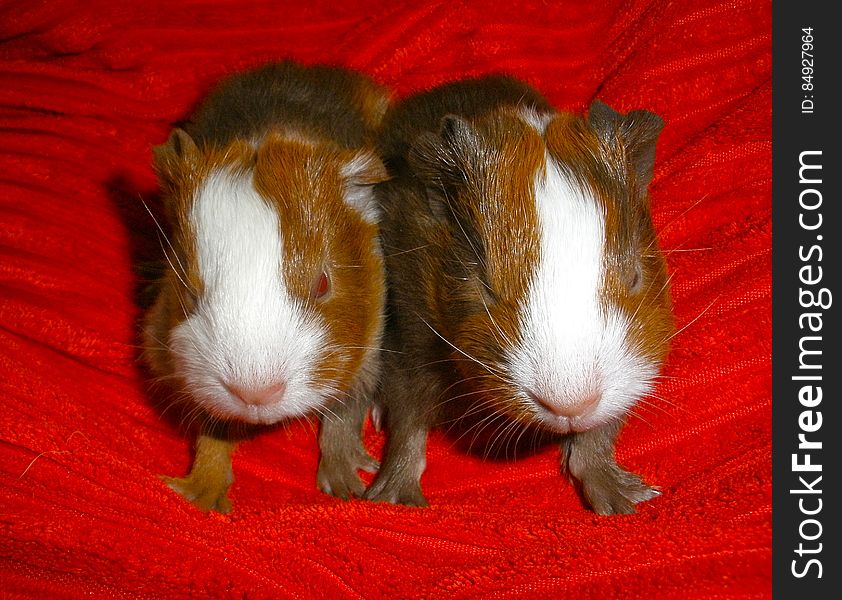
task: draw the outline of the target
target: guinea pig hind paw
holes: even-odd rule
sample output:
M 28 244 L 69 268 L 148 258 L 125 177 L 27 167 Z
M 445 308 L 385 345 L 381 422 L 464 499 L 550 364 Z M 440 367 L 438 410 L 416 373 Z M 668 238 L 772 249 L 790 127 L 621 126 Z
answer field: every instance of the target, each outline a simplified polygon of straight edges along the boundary
M 365 493 L 365 498 L 375 502 L 385 502 L 393 504 L 402 504 L 407 506 L 424 507 L 429 506 L 421 491 L 419 482 L 406 480 L 399 477 L 398 478 L 378 477 L 372 485 Z
M 319 489 L 325 493 L 343 499 L 348 499 L 352 497 L 362 497 L 365 491 L 364 485 L 357 473 L 358 469 L 374 474 L 379 468 L 379 462 L 372 458 L 364 449 L 360 448 L 353 456 L 331 457 L 323 456 L 319 465 L 317 479 Z
M 164 476 L 160 476 L 161 480 L 165 482 L 169 487 L 204 512 L 213 510 L 225 514 L 230 512 L 232 508 L 231 502 L 227 495 L 229 485 L 220 485 L 214 482 L 210 482 L 205 479 L 194 477 L 176 478 Z
M 616 466 L 594 473 L 582 478 L 581 483 L 584 496 L 595 512 L 602 515 L 625 514 L 631 514 L 635 512 L 635 505 L 660 495 L 660 491 L 656 488 L 646 485 L 638 475 L 626 471 Z
M 361 497 L 365 489 L 364 485 L 356 473 L 349 473 L 341 471 L 336 471 L 328 467 L 320 465 L 317 477 L 318 486 L 321 491 L 328 494 L 344 500 L 348 500 L 352 497 Z

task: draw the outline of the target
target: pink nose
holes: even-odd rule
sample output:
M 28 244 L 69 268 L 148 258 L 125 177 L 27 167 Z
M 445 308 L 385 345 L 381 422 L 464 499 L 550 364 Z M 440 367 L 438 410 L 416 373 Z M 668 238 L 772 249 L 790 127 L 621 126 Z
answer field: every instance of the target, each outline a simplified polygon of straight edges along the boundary
M 279 382 L 263 387 L 253 387 L 230 384 L 224 384 L 226 388 L 230 393 L 238 398 L 245 404 L 253 406 L 265 406 L 273 404 L 280 401 L 285 394 L 286 386 L 285 382 Z
M 578 397 L 573 401 L 559 402 L 549 400 L 527 389 L 527 394 L 531 400 L 549 412 L 557 416 L 570 417 L 576 417 L 583 416 L 593 411 L 600 401 L 600 393 L 585 394 Z

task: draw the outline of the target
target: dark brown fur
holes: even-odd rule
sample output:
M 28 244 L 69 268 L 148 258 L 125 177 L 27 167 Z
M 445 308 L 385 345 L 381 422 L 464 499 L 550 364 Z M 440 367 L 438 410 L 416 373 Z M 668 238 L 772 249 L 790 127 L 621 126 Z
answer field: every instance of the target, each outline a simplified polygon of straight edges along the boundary
M 306 67 L 290 61 L 266 65 L 223 81 L 200 107 L 184 128 L 200 147 L 207 146 L 223 147 L 236 139 L 249 139 L 276 128 L 300 132 L 303 136 L 330 141 L 344 149 L 355 149 L 372 146 L 374 134 L 381 122 L 389 105 L 389 93 L 363 75 L 342 68 L 319 65 Z

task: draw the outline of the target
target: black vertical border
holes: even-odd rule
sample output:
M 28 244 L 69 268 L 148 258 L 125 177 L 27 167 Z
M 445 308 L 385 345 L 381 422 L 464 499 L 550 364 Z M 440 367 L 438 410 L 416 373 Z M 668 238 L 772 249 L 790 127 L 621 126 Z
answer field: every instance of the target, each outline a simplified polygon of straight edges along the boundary
M 838 351 L 842 331 L 838 316 L 842 302 L 842 289 L 839 285 L 840 245 L 842 222 L 839 217 L 842 135 L 842 103 L 839 92 L 842 75 L 842 21 L 838 17 L 839 6 L 833 2 L 779 0 L 773 3 L 773 428 L 773 588 L 774 598 L 802 600 L 842 598 L 842 540 L 838 525 L 842 504 L 838 490 L 842 485 L 842 429 L 840 379 L 842 364 Z M 821 349 L 821 369 L 808 372 L 821 376 L 822 402 L 811 409 L 799 403 L 799 390 L 808 382 L 792 380 L 793 376 L 809 374 L 799 368 L 799 342 L 804 335 L 821 336 L 820 346 L 813 340 L 811 348 Z M 813 90 L 802 89 L 802 29 L 812 27 L 814 65 Z M 805 423 L 815 422 L 819 411 L 823 422 L 818 431 L 805 434 L 808 440 L 822 442 L 821 450 L 798 450 L 799 418 L 805 410 L 814 410 Z M 811 155 L 810 161 L 822 164 L 821 184 L 799 183 L 799 155 L 806 151 L 821 151 L 821 156 Z M 834 297 L 828 309 L 802 307 L 799 298 L 800 289 L 818 289 L 826 286 Z M 792 454 L 810 452 L 812 464 L 822 464 L 822 472 L 792 472 Z M 818 333 L 800 329 L 799 316 L 806 312 L 822 312 L 822 331 Z M 820 191 L 822 200 L 820 208 L 810 211 L 800 207 L 799 196 L 808 187 Z M 815 540 L 802 539 L 799 529 L 808 518 L 821 522 L 821 535 Z M 822 281 L 809 286 L 800 281 L 800 269 L 809 263 L 814 278 L 822 267 Z M 823 477 L 813 488 L 821 488 L 821 494 L 791 493 L 804 488 L 799 475 L 812 485 L 817 474 Z M 802 579 L 793 575 L 793 569 L 803 572 L 810 557 L 821 561 L 823 577 L 817 578 L 818 568 L 814 563 Z M 821 212 L 823 226 L 810 232 L 799 225 L 799 214 L 813 225 Z M 817 534 L 818 526 L 812 521 L 801 529 L 809 538 Z M 822 510 L 815 515 L 804 515 L 798 503 L 802 498 L 805 510 L 815 510 L 821 498 Z M 822 247 L 822 261 L 814 249 L 811 260 L 800 259 L 815 245 Z M 798 555 L 799 545 L 814 551 L 821 543 L 821 553 Z M 815 205 L 818 195 L 808 191 L 806 201 Z M 813 113 L 802 112 L 810 107 L 803 100 L 813 100 Z

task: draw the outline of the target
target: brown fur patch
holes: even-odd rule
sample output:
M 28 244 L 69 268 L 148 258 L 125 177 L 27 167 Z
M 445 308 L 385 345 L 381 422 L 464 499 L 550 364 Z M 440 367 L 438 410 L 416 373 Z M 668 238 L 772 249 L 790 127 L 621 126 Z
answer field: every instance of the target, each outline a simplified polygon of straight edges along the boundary
M 377 84 L 365 78 L 360 78 L 356 83 L 354 97 L 366 129 L 371 134 L 367 138 L 367 145 L 374 143 L 375 139 L 373 133 L 378 130 L 383 121 L 391 102 L 391 95 L 388 89 Z
M 545 168 L 544 145 L 537 132 L 512 111 L 501 112 L 478 121 L 476 127 L 484 142 L 471 177 L 473 181 L 460 199 L 469 219 L 476 225 L 480 239 L 485 241 L 485 269 L 491 291 L 499 301 L 517 304 L 523 301 L 539 253 L 538 220 L 534 197 L 534 184 L 537 174 Z
M 534 197 L 534 184 L 538 175 L 545 167 L 544 143 L 539 133 L 513 109 L 504 108 L 479 117 L 471 124 L 473 139 L 471 148 L 466 148 L 462 168 L 463 181 L 455 186 L 454 197 L 448 200 L 454 222 L 442 237 L 442 269 L 446 278 L 434 277 L 428 283 L 434 287 L 433 314 L 439 316 L 434 326 L 452 345 L 448 352 L 461 377 L 470 382 L 461 392 L 474 404 L 489 401 L 509 412 L 516 407 L 506 399 L 519 393 L 506 378 L 499 376 L 506 368 L 499 361 L 505 350 L 519 343 L 521 334 L 519 316 L 525 304 L 530 280 L 538 263 L 539 247 L 538 217 Z M 457 403 L 450 402 L 448 408 L 458 413 Z
M 331 345 L 338 348 L 317 370 L 317 379 L 334 381 L 337 387 L 344 391 L 348 390 L 367 353 L 366 347 L 375 346 L 382 323 L 381 308 L 385 291 L 382 276 L 383 265 L 377 249 L 377 226 L 367 222 L 345 202 L 342 192 L 345 186 L 341 173 L 342 167 L 356 155 L 331 145 L 317 145 L 270 134 L 258 150 L 254 176 L 255 189 L 277 210 L 283 241 L 283 276 L 290 293 L 300 304 L 321 317 L 329 332 Z M 312 292 L 324 268 L 331 281 L 331 292 L 323 299 L 312 299 Z M 373 163 L 380 173 L 379 163 Z

